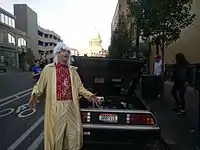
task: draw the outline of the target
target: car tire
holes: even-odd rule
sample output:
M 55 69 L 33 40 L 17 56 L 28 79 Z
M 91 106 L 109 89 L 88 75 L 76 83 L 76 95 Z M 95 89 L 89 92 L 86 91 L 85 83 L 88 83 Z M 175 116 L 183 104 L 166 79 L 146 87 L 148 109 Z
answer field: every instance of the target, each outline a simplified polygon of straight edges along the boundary
M 7 69 L 4 69 L 4 72 L 7 72 Z
M 169 147 L 168 146 L 164 141 L 160 140 L 153 140 L 147 144 L 144 148 L 144 150 L 169 150 Z

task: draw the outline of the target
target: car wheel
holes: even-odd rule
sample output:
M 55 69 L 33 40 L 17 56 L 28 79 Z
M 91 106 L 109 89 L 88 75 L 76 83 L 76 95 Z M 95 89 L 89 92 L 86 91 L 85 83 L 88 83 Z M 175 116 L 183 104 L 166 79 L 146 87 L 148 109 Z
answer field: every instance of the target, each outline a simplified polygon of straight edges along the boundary
M 169 148 L 166 143 L 163 142 L 165 141 L 159 140 L 156 140 L 152 141 L 145 146 L 144 150 L 169 150 Z

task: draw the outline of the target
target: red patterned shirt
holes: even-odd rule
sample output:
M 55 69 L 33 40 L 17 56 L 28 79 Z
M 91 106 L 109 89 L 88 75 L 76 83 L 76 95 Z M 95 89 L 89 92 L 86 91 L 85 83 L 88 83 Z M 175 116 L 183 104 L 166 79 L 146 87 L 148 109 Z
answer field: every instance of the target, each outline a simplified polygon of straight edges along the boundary
M 57 97 L 58 102 L 59 100 L 63 101 L 68 100 L 72 100 L 72 90 L 71 85 L 70 74 L 68 66 L 58 63 L 57 65 L 56 63 L 56 80 L 57 84 L 56 82 L 57 88 L 56 86 Z

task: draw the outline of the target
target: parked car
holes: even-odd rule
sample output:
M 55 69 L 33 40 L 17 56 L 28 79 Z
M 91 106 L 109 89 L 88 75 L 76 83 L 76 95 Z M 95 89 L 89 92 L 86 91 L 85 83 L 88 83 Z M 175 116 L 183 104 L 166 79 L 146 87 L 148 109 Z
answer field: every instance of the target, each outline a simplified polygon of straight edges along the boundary
M 4 62 L 0 62 L 0 71 L 3 72 L 7 72 L 7 68 Z
M 84 136 L 84 144 L 98 143 L 103 144 L 130 144 L 134 148 L 138 150 L 166 150 L 168 149 L 167 145 L 163 141 L 160 135 L 161 129 L 154 114 L 150 110 L 146 105 L 144 101 L 137 96 L 134 91 L 135 83 L 137 83 L 138 75 L 141 75 L 140 71 L 143 66 L 143 63 L 139 61 L 129 60 L 122 60 L 103 58 L 79 57 L 74 57 L 73 65 L 76 66 L 83 83 L 86 88 L 95 93 L 97 92 L 97 96 L 103 100 L 102 104 L 100 108 L 96 108 L 89 102 L 83 98 L 81 98 L 80 103 L 83 126 Z

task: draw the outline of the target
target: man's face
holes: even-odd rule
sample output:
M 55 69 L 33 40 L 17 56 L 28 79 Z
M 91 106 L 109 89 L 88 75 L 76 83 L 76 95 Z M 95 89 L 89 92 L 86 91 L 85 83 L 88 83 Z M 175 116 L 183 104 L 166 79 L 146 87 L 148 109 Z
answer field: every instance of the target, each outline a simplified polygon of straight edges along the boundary
M 161 60 L 159 59 L 161 58 L 157 57 L 155 58 L 156 62 L 159 62 Z
M 58 53 L 58 57 L 59 61 L 64 61 L 62 62 L 67 61 L 68 61 L 69 57 L 71 53 L 69 50 L 63 49 Z

